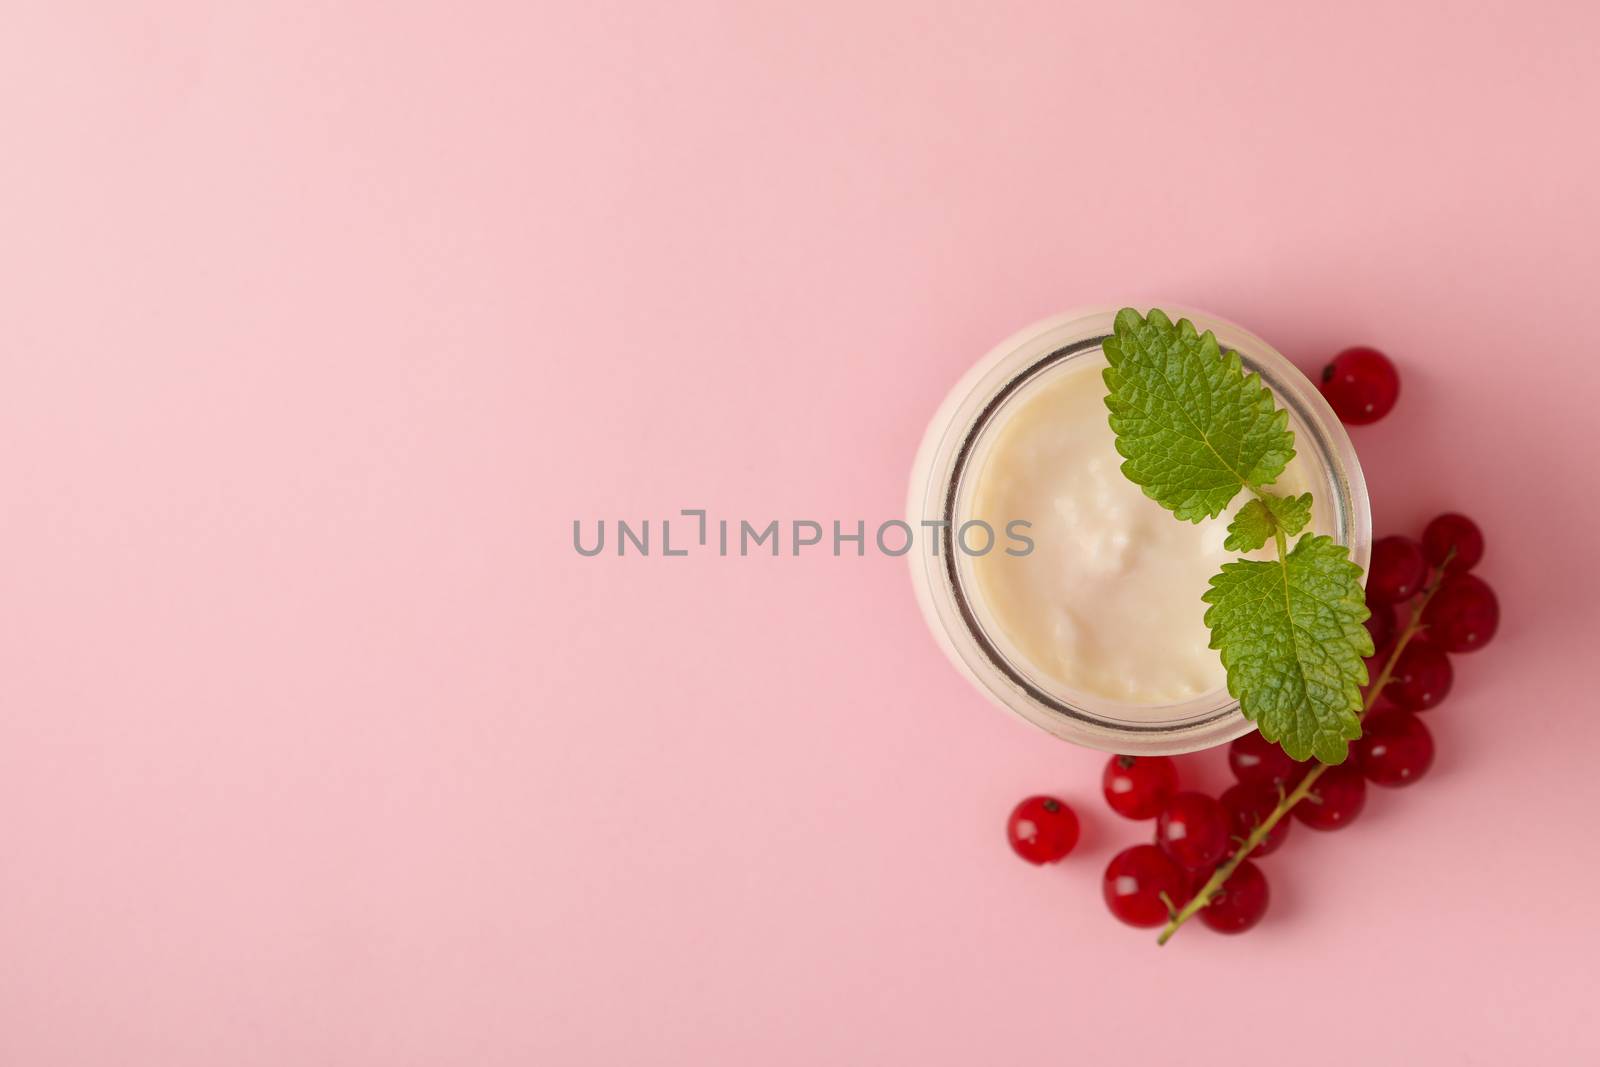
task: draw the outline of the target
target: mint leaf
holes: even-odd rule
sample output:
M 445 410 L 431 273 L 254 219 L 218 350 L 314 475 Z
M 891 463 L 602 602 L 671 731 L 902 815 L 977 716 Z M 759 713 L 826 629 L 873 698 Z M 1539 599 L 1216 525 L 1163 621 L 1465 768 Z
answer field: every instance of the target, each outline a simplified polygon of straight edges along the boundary
M 1359 737 L 1360 688 L 1368 680 L 1363 658 L 1373 653 L 1372 641 L 1363 624 L 1369 614 L 1360 580 L 1362 570 L 1349 560 L 1347 550 L 1327 536 L 1306 533 L 1284 559 L 1273 561 L 1236 561 L 1224 565 L 1202 598 L 1209 606 L 1204 618 L 1226 669 L 1230 694 L 1239 700 L 1244 715 L 1257 724 L 1264 739 L 1278 742 L 1293 759 L 1303 760 L 1311 756 L 1331 765 L 1344 761 L 1349 741 Z
M 1237 512 L 1228 527 L 1228 536 L 1223 546 L 1227 551 L 1247 552 L 1259 549 L 1280 530 L 1287 536 L 1298 534 L 1310 521 L 1313 499 L 1309 492 L 1297 497 L 1281 497 L 1265 494 L 1249 501 Z
M 1200 335 L 1186 318 L 1175 324 L 1157 308 L 1144 317 L 1128 307 L 1117 314 L 1113 334 L 1102 346 L 1110 365 L 1103 373 L 1109 392 L 1106 401 L 1124 474 L 1179 519 L 1197 522 L 1220 514 L 1243 485 L 1254 489 L 1272 483 L 1295 453 L 1293 433 L 1287 429 L 1287 413 L 1279 410 L 1257 374 L 1244 374 L 1237 353 L 1222 353 L 1211 330 Z
M 1200 335 L 1186 319 L 1174 324 L 1162 311 L 1121 310 L 1103 347 L 1110 365 L 1104 373 L 1110 419 L 1124 474 L 1179 519 L 1197 522 L 1218 516 L 1243 487 L 1255 496 L 1231 520 L 1225 545 L 1231 551 L 1253 551 L 1274 540 L 1280 557 L 1273 561 L 1241 560 L 1223 565 L 1204 596 L 1205 620 L 1227 673 L 1229 691 L 1268 741 L 1278 742 L 1292 758 L 1342 763 L 1350 741 L 1360 736 L 1361 688 L 1368 679 L 1363 659 L 1372 653 L 1360 568 L 1350 561 L 1347 550 L 1325 535 L 1306 534 L 1287 552 L 1287 539 L 1305 529 L 1311 517 L 1312 496 L 1282 497 L 1262 492 L 1295 456 L 1288 418 L 1255 374 L 1246 374 L 1236 353 L 1223 353 L 1211 331 Z

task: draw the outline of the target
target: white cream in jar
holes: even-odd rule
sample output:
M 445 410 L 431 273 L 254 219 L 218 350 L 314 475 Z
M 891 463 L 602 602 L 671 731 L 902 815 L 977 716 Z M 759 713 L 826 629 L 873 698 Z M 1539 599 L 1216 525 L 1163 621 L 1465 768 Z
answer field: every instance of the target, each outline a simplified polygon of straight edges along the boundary
M 1122 474 L 1104 402 L 1103 357 L 1085 356 L 1044 372 L 1009 399 L 985 433 L 972 460 L 976 476 L 962 510 L 962 520 L 981 519 L 998 531 L 1017 518 L 1029 522 L 1033 551 L 1019 557 L 997 549 L 964 562 L 973 580 L 973 608 L 994 643 L 1028 675 L 1071 693 L 1087 694 L 1128 707 L 1175 705 L 1225 688 L 1225 673 L 1203 620 L 1208 579 L 1237 554 L 1223 549 L 1228 519 L 1249 497 L 1242 491 L 1225 514 L 1197 524 L 1178 520 Z M 1317 490 L 1318 473 L 1298 454 L 1271 489 L 1285 495 Z M 1320 496 L 1311 527 L 1329 533 L 1330 518 Z M 1259 556 L 1272 557 L 1270 544 Z

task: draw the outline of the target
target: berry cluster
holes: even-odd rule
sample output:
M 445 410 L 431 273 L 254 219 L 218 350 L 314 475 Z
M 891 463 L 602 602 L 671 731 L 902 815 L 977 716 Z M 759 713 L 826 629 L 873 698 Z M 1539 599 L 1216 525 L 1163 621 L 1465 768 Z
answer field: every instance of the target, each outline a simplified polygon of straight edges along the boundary
M 1105 800 L 1115 813 L 1133 820 L 1155 820 L 1154 843 L 1128 847 L 1110 861 L 1103 878 L 1104 901 L 1116 918 L 1138 927 L 1165 926 L 1162 942 L 1194 915 L 1214 930 L 1236 934 L 1256 925 L 1268 909 L 1269 882 L 1255 862 L 1281 848 L 1291 829 L 1287 813 L 1314 830 L 1337 830 L 1354 821 L 1365 805 L 1367 784 L 1401 788 L 1423 778 L 1432 763 L 1435 743 L 1419 715 L 1437 706 L 1449 693 L 1454 679 L 1450 655 L 1480 650 L 1495 634 L 1499 607 L 1492 589 L 1470 570 L 1483 558 L 1484 541 L 1476 524 L 1460 514 L 1443 514 L 1428 523 L 1420 540 L 1394 535 L 1375 542 L 1367 577 L 1368 628 L 1374 642 L 1362 735 L 1340 765 L 1293 761 L 1280 747 L 1253 732 L 1233 741 L 1227 759 L 1236 782 L 1218 797 L 1180 789 L 1176 764 L 1168 756 L 1113 756 L 1101 779 Z M 1357 348 L 1343 351 L 1324 371 L 1322 391 L 1343 421 L 1356 424 L 1374 421 L 1392 409 L 1400 387 L 1391 362 L 1375 349 Z M 1043 796 L 1025 799 L 1011 814 L 1010 844 L 1025 859 L 1038 864 L 1061 860 L 1079 840 L 1078 818 L 1063 801 Z
M 1244 844 L 1249 835 L 1280 802 L 1282 784 L 1303 766 L 1290 760 L 1277 746 L 1259 742 L 1259 735 L 1251 734 L 1252 742 L 1229 754 L 1241 780 L 1217 798 L 1200 792 L 1179 790 L 1175 763 L 1166 756 L 1113 756 L 1105 769 L 1102 786 L 1108 803 L 1116 813 L 1135 819 L 1155 818 L 1155 843 L 1132 846 L 1113 857 L 1104 874 L 1103 891 L 1107 906 L 1118 919 L 1138 927 L 1164 926 L 1198 893 L 1221 863 Z M 1249 859 L 1239 859 L 1223 887 L 1198 914 L 1209 927 L 1227 933 L 1241 932 L 1255 925 L 1266 911 L 1270 893 L 1266 879 L 1252 861 L 1279 848 L 1290 825 L 1281 821 L 1255 847 Z

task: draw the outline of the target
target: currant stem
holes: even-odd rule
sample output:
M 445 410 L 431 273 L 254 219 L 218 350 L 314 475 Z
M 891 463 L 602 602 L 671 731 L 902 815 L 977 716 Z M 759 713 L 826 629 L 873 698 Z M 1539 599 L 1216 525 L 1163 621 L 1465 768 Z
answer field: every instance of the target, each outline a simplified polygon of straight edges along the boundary
M 1188 903 L 1171 918 L 1158 937 L 1157 945 L 1164 945 L 1182 925 L 1210 903 L 1239 865 L 1292 809 L 1309 795 L 1313 785 L 1331 765 L 1320 763 L 1306 774 L 1301 780 L 1256 827 L 1237 850 L 1221 865 Z M 1372 708 L 1390 680 L 1399 657 L 1416 633 L 1423 629 L 1422 619 L 1423 611 L 1439 587 L 1454 553 L 1451 549 L 1412 608 L 1409 618 L 1399 635 L 1389 656 L 1368 690 L 1360 715 L 1364 717 Z M 1280 553 L 1282 549 L 1282 536 L 1280 532 Z

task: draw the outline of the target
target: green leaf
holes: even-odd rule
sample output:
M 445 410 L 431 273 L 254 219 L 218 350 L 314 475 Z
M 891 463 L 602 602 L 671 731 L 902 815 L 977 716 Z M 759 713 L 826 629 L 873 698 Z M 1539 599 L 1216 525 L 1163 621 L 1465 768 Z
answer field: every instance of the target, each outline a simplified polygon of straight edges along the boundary
M 1282 561 L 1242 560 L 1225 564 L 1202 598 L 1209 606 L 1204 618 L 1227 672 L 1229 693 L 1239 700 L 1245 716 L 1256 723 L 1264 739 L 1278 742 L 1293 759 L 1303 760 L 1311 756 L 1331 765 L 1344 761 L 1349 741 L 1360 737 L 1361 688 L 1368 680 L 1363 658 L 1373 653 L 1372 641 L 1363 624 L 1369 614 L 1360 580 L 1362 570 L 1349 560 L 1347 549 L 1325 535 L 1305 534 Z
M 1263 493 L 1295 455 L 1288 417 L 1256 374 L 1246 374 L 1237 353 L 1223 353 L 1212 333 L 1201 334 L 1185 319 L 1175 324 L 1158 309 L 1144 316 L 1125 308 L 1116 315 L 1113 335 L 1102 344 L 1108 360 L 1106 401 L 1124 474 L 1179 519 L 1197 522 L 1220 515 L 1243 487 L 1254 495 L 1231 520 L 1225 545 L 1229 551 L 1252 552 L 1275 540 L 1279 558 L 1272 561 L 1242 560 L 1224 565 L 1205 595 L 1206 621 L 1227 673 L 1229 691 L 1268 741 L 1278 742 L 1293 758 L 1343 762 L 1350 741 L 1360 736 L 1361 687 L 1368 679 L 1363 659 L 1372 653 L 1360 570 L 1332 538 L 1307 532 L 1289 552 L 1286 540 L 1307 528 L 1313 511 L 1311 494 L 1288 498 Z
M 1102 345 L 1110 366 L 1103 373 L 1109 392 L 1106 401 L 1124 474 L 1180 519 L 1196 522 L 1219 515 L 1243 486 L 1255 488 L 1271 484 L 1294 454 L 1294 435 L 1287 427 L 1288 413 L 1279 410 L 1257 374 L 1245 374 L 1236 352 L 1223 353 L 1210 330 L 1200 335 L 1186 318 L 1175 324 L 1157 308 L 1144 317 L 1127 307 L 1116 315 L 1113 334 Z
M 1281 497 L 1267 494 L 1249 501 L 1237 512 L 1228 527 L 1228 536 L 1223 546 L 1227 551 L 1250 552 L 1260 548 L 1280 530 L 1287 536 L 1297 535 L 1310 522 L 1313 498 L 1309 492 L 1297 497 Z

